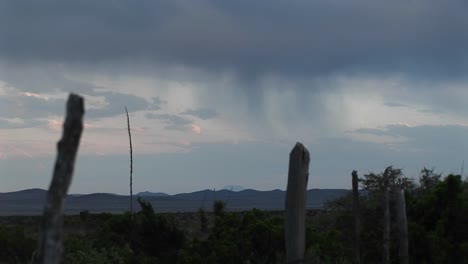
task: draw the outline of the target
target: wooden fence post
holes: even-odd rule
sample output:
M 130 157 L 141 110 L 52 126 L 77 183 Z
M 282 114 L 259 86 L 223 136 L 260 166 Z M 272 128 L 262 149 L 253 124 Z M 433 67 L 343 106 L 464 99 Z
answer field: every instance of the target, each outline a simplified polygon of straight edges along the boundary
M 302 144 L 298 142 L 292 150 L 290 154 L 288 178 L 285 207 L 285 232 L 286 254 L 286 263 L 304 263 L 305 251 L 305 219 L 306 199 L 310 157 L 307 149 Z
M 44 264 L 60 264 L 63 250 L 62 240 L 63 222 L 63 211 L 64 203 L 72 178 L 76 156 L 83 128 L 83 124 L 82 120 L 84 113 L 84 99 L 77 95 L 71 93 L 67 101 L 66 112 L 66 118 L 63 127 L 63 132 L 61 140 L 57 143 L 57 155 L 51 183 L 49 189 L 43 215 L 41 235 L 39 239 L 39 249 L 35 258 L 36 262 Z
M 408 243 L 408 239 L 407 220 L 406 213 L 405 194 L 404 190 L 399 190 L 396 192 L 397 220 L 399 235 L 399 254 L 400 262 L 398 263 L 404 264 L 409 264 Z
M 353 202 L 353 212 L 355 223 L 355 241 L 354 245 L 355 261 L 356 264 L 360 264 L 360 253 L 361 239 L 360 235 L 361 231 L 360 216 L 359 199 L 358 180 L 358 176 L 357 171 L 353 171 L 352 174 L 352 180 Z
M 384 221 L 383 239 L 383 263 L 386 264 L 390 264 L 390 218 L 389 197 L 389 189 L 387 185 L 386 184 L 384 191 L 384 216 L 383 223 Z

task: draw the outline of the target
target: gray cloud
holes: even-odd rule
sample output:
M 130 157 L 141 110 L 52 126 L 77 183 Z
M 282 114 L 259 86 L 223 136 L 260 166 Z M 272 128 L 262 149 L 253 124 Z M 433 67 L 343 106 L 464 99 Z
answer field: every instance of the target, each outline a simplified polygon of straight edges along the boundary
M 363 134 L 367 134 L 379 136 L 385 136 L 392 135 L 387 131 L 382 129 L 372 128 L 361 128 L 351 131 L 356 133 Z
M 165 129 L 174 130 L 184 130 L 184 131 L 189 129 L 188 127 L 192 122 L 188 119 L 185 118 L 178 115 L 164 114 L 160 114 L 149 113 L 145 114 L 145 118 L 151 119 L 162 120 L 166 125 L 165 124 Z
M 206 108 L 200 108 L 198 109 L 190 109 L 181 113 L 183 115 L 189 115 L 197 117 L 204 120 L 210 119 L 214 118 L 218 116 L 218 114 L 214 109 Z
M 438 126 L 434 125 L 425 125 L 412 127 L 403 125 L 388 125 L 383 129 L 360 129 L 353 131 L 358 133 L 371 134 L 379 136 L 388 136 L 404 138 L 407 140 L 401 143 L 391 143 L 399 149 L 410 150 L 433 155 L 453 157 L 453 155 L 459 155 L 468 154 L 468 126 L 450 125 L 442 125 Z
M 408 107 L 408 105 L 406 104 L 401 103 L 397 102 L 384 102 L 384 105 L 390 107 Z
M 47 122 L 43 120 L 38 120 L 32 119 L 22 120 L 22 122 L 12 122 L 4 119 L 0 119 L 0 129 L 16 129 L 25 128 L 38 127 L 43 126 L 44 128 L 47 124 Z
M 371 171 L 381 171 L 387 166 L 392 165 L 396 167 L 403 168 L 406 175 L 417 179 L 419 172 L 423 167 L 434 168 L 445 173 L 459 173 L 462 161 L 467 159 L 468 151 L 468 127 L 460 126 L 422 126 L 410 127 L 398 125 L 392 125 L 381 131 L 375 130 L 375 135 L 389 135 L 405 137 L 406 141 L 400 144 L 386 144 L 360 141 L 347 138 L 324 138 L 310 146 L 311 158 L 311 180 L 315 177 L 319 180 L 318 184 L 327 183 L 331 186 L 348 181 L 352 170 L 356 169 L 361 174 Z M 369 134 L 373 130 L 362 130 Z
M 95 89 L 100 88 L 84 79 L 70 78 L 70 72 L 76 72 L 75 68 L 62 67 L 63 65 L 45 62 L 38 65 L 21 64 L 17 65 L 12 63 L 0 63 L 0 79 L 16 89 L 23 92 L 42 93 L 54 93 L 58 91 L 65 92 L 74 92 L 80 94 L 87 94 L 92 93 Z
M 455 125 L 437 126 L 424 125 L 424 126 L 409 127 L 407 126 L 387 126 L 389 134 L 393 134 L 399 136 L 403 136 L 408 138 L 408 142 L 404 143 L 401 147 L 413 148 L 431 153 L 440 153 L 449 156 L 460 155 L 462 158 L 468 149 L 468 127 Z
M 144 115 L 146 116 L 145 117 L 149 119 L 155 119 L 162 120 L 171 124 L 178 125 L 186 125 L 191 123 L 190 120 L 184 118 L 177 115 L 164 114 L 160 114 L 148 113 Z
M 318 76 L 339 72 L 410 72 L 425 76 L 430 73 L 431 78 L 462 78 L 467 69 L 468 19 L 464 11 L 468 4 L 462 1 L 404 1 L 378 2 L 367 0 L 358 0 L 349 2 L 311 1 L 286 2 L 277 0 L 273 1 L 199 1 L 192 3 L 180 1 L 142 1 L 136 2 L 114 1 L 92 1 L 65 3 L 53 0 L 37 3 L 25 3 L 17 1 L 2 1 L 0 5 L 0 58 L 14 63 L 37 62 L 79 63 L 88 67 L 125 61 L 167 65 L 183 65 L 215 71 L 233 69 L 246 78 L 254 77 L 264 73 L 291 74 L 301 74 L 307 76 Z
M 0 117 L 9 118 L 21 118 L 25 119 L 42 118 L 52 115 L 58 115 L 64 113 L 65 100 L 63 99 L 46 100 L 34 97 L 26 96 L 19 96 L 17 97 L 0 97 Z
M 0 97 L 0 118 L 20 118 L 26 120 L 26 123 L 22 125 L 6 121 L 1 123 L 0 127 L 7 128 L 32 127 L 30 126 L 38 125 L 43 122 L 36 119 L 46 118 L 52 116 L 60 116 L 64 114 L 65 104 L 66 98 L 52 98 L 46 99 L 33 96 L 28 96 L 20 94 L 10 94 L 12 95 Z M 80 94 L 84 95 L 104 97 L 105 101 L 105 105 L 98 108 L 91 108 L 86 110 L 86 118 L 89 119 L 111 117 L 125 113 L 124 107 L 127 106 L 130 112 L 149 110 L 160 110 L 160 105 L 164 103 L 159 97 L 154 97 L 149 100 L 134 95 L 118 93 L 110 91 L 94 91 L 90 90 Z
M 125 113 L 124 112 L 124 107 L 127 106 L 128 110 L 131 112 L 146 110 L 159 110 L 161 101 L 159 98 L 152 98 L 152 101 L 150 102 L 143 98 L 138 96 L 107 91 L 105 92 L 94 92 L 93 95 L 100 96 L 104 96 L 106 100 L 107 104 L 104 108 L 90 109 L 87 115 L 91 118 L 102 118 L 109 117 Z
M 165 80 L 186 81 L 197 86 L 208 87 L 207 92 L 194 93 L 201 104 L 217 108 L 212 102 L 231 91 L 230 102 L 247 102 L 245 106 L 253 118 L 264 119 L 266 99 L 265 90 L 290 90 L 299 93 L 294 108 L 305 116 L 323 111 L 323 96 L 336 90 L 331 77 L 335 74 L 342 76 L 375 77 L 401 74 L 408 78 L 407 84 L 410 95 L 406 101 L 401 98 L 390 98 L 387 106 L 410 105 L 418 101 L 424 111 L 440 113 L 464 113 L 468 111 L 462 96 L 445 96 L 437 81 L 465 81 L 468 68 L 468 17 L 462 12 L 468 4 L 452 0 L 446 2 L 417 0 L 410 3 L 402 0 L 380 3 L 368 0 L 357 0 L 340 4 L 328 1 L 297 1 L 289 4 L 279 0 L 265 1 L 217 1 L 203 0 L 188 4 L 178 0 L 169 2 L 153 1 L 125 2 L 108 1 L 69 3 L 65 4 L 55 0 L 45 0 L 38 4 L 28 4 L 28 9 L 20 2 L 0 2 L 0 64 L 0 79 L 31 92 L 62 90 L 92 95 L 96 87 L 84 81 L 72 80 L 59 74 L 81 72 L 107 76 L 153 76 Z M 126 103 L 115 98 L 116 104 L 90 114 L 99 117 L 119 112 Z M 149 109 L 135 98 L 127 98 L 135 105 L 135 109 Z M 222 81 L 226 72 L 234 76 L 227 82 Z M 273 75 L 271 84 L 264 81 Z

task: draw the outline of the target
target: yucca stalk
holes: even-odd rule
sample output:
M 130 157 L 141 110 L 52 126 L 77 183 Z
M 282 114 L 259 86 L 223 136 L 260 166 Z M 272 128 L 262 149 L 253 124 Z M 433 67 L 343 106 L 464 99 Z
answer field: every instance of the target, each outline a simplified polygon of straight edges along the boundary
M 127 119 L 127 125 L 129 138 L 129 142 L 130 160 L 130 211 L 133 215 L 133 186 L 132 188 L 133 182 L 133 151 L 131 133 L 131 129 L 129 116 L 128 111 L 126 106 L 125 108 Z

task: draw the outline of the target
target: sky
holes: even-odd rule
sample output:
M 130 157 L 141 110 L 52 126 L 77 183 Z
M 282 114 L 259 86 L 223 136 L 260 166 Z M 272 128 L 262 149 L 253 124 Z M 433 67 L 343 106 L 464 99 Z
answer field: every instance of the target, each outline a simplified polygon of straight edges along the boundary
M 302 142 L 311 153 L 309 188 L 351 188 L 351 170 L 358 170 L 359 174 L 382 171 L 389 165 L 402 168 L 406 176 L 417 179 L 420 170 L 426 166 L 444 174 L 459 173 L 468 155 L 468 2 L 451 0 L 339 1 L 226 0 L 170 1 L 0 1 L 0 193 L 31 188 L 48 188 L 56 155 L 56 142 L 60 139 L 66 99 L 71 91 L 85 97 L 85 124 L 70 192 L 75 193 L 109 192 L 129 194 L 129 147 L 125 109 L 129 109 L 134 155 L 133 193 L 144 191 L 179 193 L 236 185 L 261 190 L 286 189 L 289 153 L 296 142 Z

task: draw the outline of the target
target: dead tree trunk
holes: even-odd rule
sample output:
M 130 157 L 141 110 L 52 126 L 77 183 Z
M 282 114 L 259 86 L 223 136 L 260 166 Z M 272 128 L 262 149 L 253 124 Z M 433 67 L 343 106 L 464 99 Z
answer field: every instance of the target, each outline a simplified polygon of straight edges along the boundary
M 408 237 L 407 222 L 406 213 L 405 194 L 404 190 L 398 190 L 396 194 L 397 216 L 397 222 L 399 234 L 399 254 L 400 262 L 398 263 L 404 264 L 409 264 L 408 243 Z
M 389 190 L 387 185 L 384 190 L 384 220 L 383 241 L 383 250 L 384 256 L 383 262 L 386 264 L 390 264 L 390 218 L 389 197 Z
M 302 144 L 298 142 L 293 149 L 290 154 L 288 178 L 285 206 L 286 215 L 285 224 L 286 261 L 288 263 L 303 263 L 305 255 L 305 220 L 306 198 L 309 169 L 310 156 L 308 151 Z
M 360 216 L 359 196 L 358 183 L 358 176 L 357 171 L 353 171 L 352 173 L 352 177 L 353 199 L 353 212 L 355 223 L 355 241 L 354 246 L 355 262 L 356 264 L 360 264 L 360 252 L 361 240 L 360 236 L 361 231 Z
M 64 201 L 66 197 L 72 178 L 76 156 L 78 149 L 83 128 L 83 124 L 82 120 L 84 113 L 84 99 L 77 95 L 71 94 L 68 99 L 66 110 L 66 118 L 63 127 L 63 132 L 61 140 L 57 143 L 57 156 L 52 179 L 47 196 L 47 201 L 44 210 L 41 234 L 39 241 L 39 249 L 37 253 L 36 262 L 46 264 L 56 264 L 60 263 L 63 249 L 62 244 L 63 214 Z

